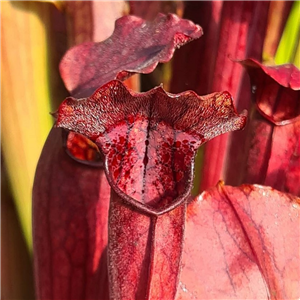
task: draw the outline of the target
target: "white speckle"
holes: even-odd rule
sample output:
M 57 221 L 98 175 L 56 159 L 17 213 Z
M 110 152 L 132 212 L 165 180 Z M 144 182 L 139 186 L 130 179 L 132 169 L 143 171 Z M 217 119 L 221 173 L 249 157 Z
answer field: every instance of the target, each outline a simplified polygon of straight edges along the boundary
M 260 190 L 259 192 L 264 196 L 268 195 L 268 190 L 271 190 L 272 188 L 268 186 L 259 185 L 257 184 L 252 185 L 254 186 L 258 189 L 260 189 Z
M 204 199 L 204 194 L 207 192 L 204 192 L 200 194 L 197 198 L 198 201 L 203 201 Z
M 183 291 L 184 292 L 188 292 L 188 291 L 185 285 L 181 282 L 179 283 Z
M 264 189 L 269 188 L 269 187 L 257 184 L 253 184 L 253 186 L 260 189 Z
M 294 203 L 292 204 L 292 208 L 297 209 L 299 209 L 300 208 L 299 205 L 300 204 Z

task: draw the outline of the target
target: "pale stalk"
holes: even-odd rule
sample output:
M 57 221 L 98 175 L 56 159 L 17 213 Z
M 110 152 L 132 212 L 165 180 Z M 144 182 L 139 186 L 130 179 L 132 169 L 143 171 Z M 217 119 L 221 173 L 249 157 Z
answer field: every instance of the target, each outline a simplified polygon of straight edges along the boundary
M 270 65 L 274 64 L 274 57 L 276 53 L 283 31 L 293 3 L 286 1 L 272 1 L 270 4 L 268 19 L 268 23 L 264 42 L 263 49 L 263 60 L 265 64 L 270 64 Z
M 28 248 L 32 250 L 31 217 L 31 197 L 34 174 L 38 158 L 47 135 L 52 125 L 49 90 L 47 60 L 47 27 L 50 23 L 49 16 L 48 4 L 28 1 L 29 2 L 1 2 L 2 21 L 1 32 L 1 70 L 2 126 L 1 125 L 3 155 L 9 178 L 12 192 Z

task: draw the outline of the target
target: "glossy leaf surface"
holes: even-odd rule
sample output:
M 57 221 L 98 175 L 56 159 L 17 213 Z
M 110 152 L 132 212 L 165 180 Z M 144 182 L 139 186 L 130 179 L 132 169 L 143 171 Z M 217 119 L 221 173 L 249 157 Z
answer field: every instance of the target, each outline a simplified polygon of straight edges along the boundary
M 248 152 L 246 165 L 243 169 L 245 172 L 242 181 L 249 183 L 256 183 L 269 185 L 279 190 L 297 195 L 300 195 L 300 117 L 300 71 L 292 65 L 272 66 L 265 66 L 253 60 L 247 60 L 242 62 L 250 76 L 254 99 L 257 112 L 252 114 L 249 125 L 248 146 Z
M 182 269 L 180 277 L 179 289 L 176 299 L 296 299 L 300 297 L 300 259 L 299 255 L 300 221 L 300 199 L 294 196 L 282 193 L 268 187 L 244 185 L 237 188 L 220 185 L 203 193 L 188 205 L 184 247 L 183 245 Z
M 114 32 L 110 38 L 100 43 L 87 43 L 71 48 L 65 55 L 60 64 L 60 71 L 66 87 L 73 96 L 80 97 L 86 97 L 91 95 L 98 87 L 115 78 L 121 80 L 125 79 L 134 73 L 148 73 L 152 72 L 159 62 L 168 62 L 172 57 L 175 49 L 202 35 L 202 30 L 200 26 L 194 24 L 190 21 L 178 18 L 177 16 L 172 14 L 166 15 L 159 14 L 157 18 L 152 22 L 146 21 L 140 18 L 133 16 L 126 16 L 116 20 Z
M 294 119 L 300 115 L 300 70 L 291 64 L 287 64 L 279 66 L 266 66 L 253 59 L 248 59 L 240 62 L 247 70 L 251 80 L 252 90 L 255 95 L 255 100 L 258 110 L 263 116 L 276 125 L 283 125 L 289 123 Z
M 105 158 L 105 169 L 112 187 L 109 218 L 109 237 L 107 245 L 107 216 L 109 189 L 103 171 L 76 164 L 64 154 L 57 128 L 52 131 L 39 164 L 34 193 L 34 221 L 43 226 L 35 226 L 35 247 L 40 254 L 36 258 L 36 267 L 41 275 L 38 279 L 39 295 L 40 299 L 106 299 L 110 292 L 110 299 L 197 299 L 252 298 L 299 298 L 297 280 L 299 276 L 299 256 L 295 251 L 299 243 L 299 207 L 294 198 L 275 192 L 256 187 L 246 186 L 237 189 L 221 186 L 204 194 L 187 207 L 188 195 L 191 182 L 195 149 L 217 134 L 242 128 L 245 122 L 245 115 L 238 116 L 232 106 L 232 100 L 228 93 L 216 93 L 201 98 L 191 91 L 176 95 L 166 93 L 161 87 L 140 94 L 129 91 L 120 81 L 113 81 L 104 85 L 89 98 L 78 100 L 71 98 L 66 99 L 60 108 L 57 125 L 87 136 L 96 142 Z M 75 96 L 89 96 L 98 85 L 94 80 L 93 59 L 98 59 L 97 52 L 91 44 L 91 48 L 86 47 L 82 54 L 93 57 L 88 65 L 82 66 L 87 73 L 79 76 L 76 70 L 67 74 L 68 78 L 78 75 L 83 84 L 69 90 Z M 82 148 L 79 137 L 75 135 L 74 147 L 70 147 L 79 158 L 94 160 L 97 149 L 92 154 L 84 143 Z M 283 232 L 288 228 L 285 238 L 274 241 L 275 231 L 268 220 L 279 202 L 274 218 L 278 218 L 278 211 L 283 211 L 283 221 L 275 222 L 276 228 Z M 124 79 L 132 70 L 124 72 L 109 73 L 112 78 Z M 247 31 L 243 23 L 234 37 Z M 252 14 L 245 10 L 244 16 L 248 21 L 252 19 Z M 293 248 L 286 245 L 286 240 L 294 243 Z M 107 50 L 111 61 L 116 57 Z M 97 66 L 96 71 L 103 71 L 103 66 Z M 235 50 L 243 48 L 243 40 Z M 293 210 L 285 203 L 291 201 Z M 106 244 L 108 249 L 108 263 L 107 267 Z M 109 291 L 107 282 L 107 269 L 109 278 Z M 247 1 L 245 6 L 254 7 Z M 261 47 L 259 41 L 254 46 Z M 276 251 L 283 248 L 283 252 Z

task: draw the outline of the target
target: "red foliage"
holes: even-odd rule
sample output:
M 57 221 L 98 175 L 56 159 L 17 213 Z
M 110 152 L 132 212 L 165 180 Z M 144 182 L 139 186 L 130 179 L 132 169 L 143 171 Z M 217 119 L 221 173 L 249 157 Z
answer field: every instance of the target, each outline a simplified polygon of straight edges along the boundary
M 300 195 L 300 89 L 300 71 L 292 65 L 273 66 L 265 66 L 253 60 L 247 60 L 242 62 L 250 76 L 254 100 L 257 111 L 250 119 L 248 140 L 246 144 L 248 148 L 245 157 L 247 159 L 242 178 L 243 182 L 269 185 L 281 191 L 292 193 L 296 195 Z
M 136 93 L 129 91 L 123 83 L 115 80 L 98 89 L 91 97 L 84 99 L 67 98 L 58 109 L 56 126 L 83 134 L 96 142 L 105 157 L 104 162 L 106 174 L 113 190 L 111 199 L 109 221 L 109 241 L 108 252 L 111 295 L 114 299 L 135 298 L 162 299 L 170 299 L 174 298 L 178 284 L 185 218 L 185 206 L 191 187 L 193 176 L 193 165 L 196 149 L 202 144 L 220 134 L 233 130 L 241 129 L 245 124 L 246 117 L 235 112 L 230 95 L 226 92 L 213 94 L 201 97 L 190 91 L 176 95 L 165 92 L 160 86 L 145 93 Z M 169 284 L 161 286 L 161 280 Z M 167 229 L 168 235 L 163 234 Z
M 174 299 L 177 290 L 179 277 L 180 273 L 182 248 L 184 232 L 186 207 L 186 202 L 166 213 L 157 217 L 142 213 L 134 207 L 125 205 L 122 199 L 113 192 L 111 199 L 109 222 L 108 262 L 109 268 L 110 295 L 111 299 Z
M 191 171 L 196 149 L 205 142 L 223 133 L 243 128 L 246 120 L 244 115 L 239 116 L 234 110 L 230 93 L 216 93 L 201 97 L 190 91 L 176 95 L 165 92 L 160 86 L 145 93 L 136 93 L 129 91 L 122 82 L 116 80 L 108 83 L 97 90 L 91 97 L 79 100 L 69 97 L 61 104 L 57 114 L 56 126 L 82 134 L 97 143 L 105 157 L 105 163 L 109 181 L 122 198 L 124 193 L 143 205 L 150 206 L 161 212 L 173 202 L 173 200 L 189 192 L 192 175 Z
M 131 91 L 114 77 L 123 79 L 132 72 L 151 72 L 159 61 L 168 61 L 177 46 L 202 35 L 200 27 L 186 20 L 181 20 L 173 15 L 166 16 L 160 15 L 152 24 L 135 17 L 121 18 L 112 37 L 100 44 L 85 44 L 69 50 L 61 65 L 61 71 L 68 88 L 73 95 L 88 96 L 101 84 L 106 83 L 89 97 L 83 99 L 67 98 L 61 105 L 57 114 L 57 126 L 86 136 L 97 144 L 90 148 L 88 139 L 71 133 L 64 146 L 60 130 L 54 127 L 49 136 L 38 164 L 33 193 L 34 242 L 37 295 L 39 299 L 177 299 L 258 299 L 299 298 L 300 259 L 299 254 L 299 198 L 264 187 L 246 185 L 236 188 L 220 184 L 193 200 L 188 197 L 192 183 L 195 152 L 200 145 L 220 134 L 244 128 L 246 116 L 236 114 L 229 92 L 215 93 L 201 97 L 191 91 L 175 95 L 164 91 L 161 86 L 142 94 Z M 279 142 L 287 138 L 291 156 L 284 158 L 285 148 L 279 144 L 281 162 L 289 160 L 296 163 L 289 170 L 290 177 L 286 177 L 285 184 L 298 181 L 300 126 L 294 109 L 282 114 L 282 104 L 274 108 L 274 101 L 257 101 L 261 111 L 270 117 L 267 122 L 275 135 L 277 128 L 281 135 Z M 221 44 L 235 51 L 246 51 L 242 44 L 233 47 L 226 39 L 231 18 L 237 21 L 236 27 L 244 33 L 243 20 L 250 22 L 254 12 L 265 14 L 268 4 L 237 3 L 243 8 L 240 16 L 229 12 L 242 10 L 225 3 L 222 7 L 224 13 Z M 81 164 L 71 159 L 64 150 L 65 145 L 72 156 L 101 165 L 100 152 L 103 157 L 104 170 Z M 232 63 L 225 60 L 224 53 L 218 52 L 215 73 L 221 75 L 226 61 L 226 71 Z M 223 79 L 229 87 L 240 71 L 233 66 Z M 292 124 L 274 127 L 273 123 L 287 121 Z M 288 107 L 299 108 L 289 97 Z M 276 153 L 274 170 L 280 171 Z M 222 80 L 218 77 L 215 86 L 223 87 Z M 261 137 L 260 149 L 264 149 L 265 137 Z M 261 166 L 255 158 L 251 163 L 256 167 Z M 261 47 L 261 42 L 254 46 L 254 51 Z M 261 94 L 258 82 L 255 93 Z M 252 61 L 250 66 L 256 68 L 258 64 Z M 236 94 L 240 81 L 233 89 Z M 269 124 L 274 113 L 275 122 Z M 259 66 L 260 72 L 266 70 Z
M 297 299 L 300 294 L 299 280 L 300 276 L 300 258 L 299 254 L 300 218 L 300 199 L 288 194 L 282 193 L 267 187 L 259 186 L 243 185 L 239 187 L 223 186 L 219 184 L 216 188 L 206 191 L 188 205 L 185 236 L 181 274 L 177 299 Z
M 161 299 L 174 294 L 178 288 L 176 299 L 213 298 L 242 299 L 246 298 L 259 299 L 295 298 L 299 296 L 298 279 L 300 275 L 299 266 L 299 207 L 300 199 L 268 188 L 246 185 L 239 188 L 220 186 L 202 194 L 188 205 L 186 221 L 182 220 L 185 209 L 185 204 L 154 219 L 128 206 L 124 206 L 123 202 L 114 195 L 111 201 L 111 216 L 109 226 L 111 233 L 109 247 L 112 256 L 109 262 L 111 276 L 117 276 L 117 280 L 112 281 L 112 293 L 122 292 L 129 296 L 133 284 L 139 283 L 139 294 L 149 292 L 149 299 Z M 107 233 L 107 214 L 109 198 L 104 198 L 103 186 L 99 184 L 104 172 L 78 164 L 70 159 L 64 152 L 61 145 L 61 132 L 57 129 L 53 129 L 45 146 L 37 171 L 34 193 L 34 211 L 35 257 L 37 277 L 38 299 L 71 299 L 74 294 L 82 299 L 104 299 L 108 297 L 106 257 Z M 149 276 L 147 265 L 151 259 L 152 263 Z M 183 228 L 185 228 L 184 243 L 177 241 L 183 237 Z M 147 278 L 152 278 L 150 291 Z M 182 259 L 177 255 L 183 247 Z M 120 265 L 120 270 L 116 270 L 114 262 Z M 181 271 L 176 267 L 179 260 Z
M 62 143 L 61 132 L 54 128 L 49 136 L 40 159 L 36 174 L 33 193 L 34 245 L 37 295 L 38 299 L 69 299 L 73 298 L 88 299 L 104 299 L 108 298 L 106 249 L 107 241 L 108 198 L 110 194 L 110 187 L 107 183 L 103 170 L 80 164 L 69 158 L 64 151 L 64 147 L 71 156 L 77 160 L 87 160 L 95 166 L 95 161 L 100 164 L 97 148 L 83 137 L 70 132 L 68 140 L 64 135 L 64 146 Z M 61 64 L 61 71 L 67 87 L 72 94 L 89 95 L 100 85 L 118 76 L 123 79 L 132 74 L 122 71 L 127 70 L 131 72 L 149 72 L 154 69 L 158 62 L 169 60 L 172 56 L 175 48 L 202 34 L 201 28 L 186 20 L 181 20 L 173 15 L 165 16 L 161 15 L 152 23 L 148 23 L 138 18 L 132 16 L 124 17 L 117 21 L 115 31 L 111 38 L 102 43 L 95 44 L 91 43 L 82 45 L 72 49 L 66 54 Z M 113 56 L 117 60 L 115 65 L 110 62 Z M 176 255 L 181 255 L 181 247 Z M 128 55 L 124 56 L 123 51 L 127 51 Z M 141 43 L 141 34 L 145 40 Z M 173 275 L 178 276 L 178 269 Z M 95 66 L 94 61 L 100 64 Z M 98 60 L 99 55 L 103 61 Z M 179 226 L 183 223 L 181 218 Z M 76 59 L 81 61 L 80 65 Z
M 218 91 L 229 91 L 234 99 L 234 103 L 239 110 L 250 108 L 251 101 L 249 86 L 245 80 L 243 69 L 240 65 L 235 63 L 232 59 L 242 59 L 246 57 L 261 59 L 263 45 L 268 16 L 269 1 L 187 1 L 184 16 L 196 23 L 201 24 L 204 34 L 202 38 L 189 44 L 174 55 L 174 61 L 172 73 L 171 92 L 180 92 L 187 89 L 192 89 L 201 95 Z M 227 182 L 226 169 L 233 170 L 238 169 L 244 153 L 242 149 L 245 141 L 245 132 L 222 135 L 204 145 L 203 166 L 201 177 L 200 189 L 204 190 L 216 184 L 220 178 Z M 239 143 L 233 143 L 230 149 L 232 136 L 239 136 Z M 228 158 L 232 152 L 233 159 L 228 164 Z M 235 177 L 239 177 L 239 173 L 235 173 Z
M 259 112 L 262 115 L 271 122 L 276 125 L 284 125 L 293 122 L 300 114 L 300 72 L 294 65 L 289 64 L 278 66 L 266 66 L 253 59 L 248 59 L 240 62 L 247 70 L 251 80 L 252 90 L 255 96 L 256 105 Z
M 65 152 L 62 141 L 62 130 L 53 128 L 50 133 L 43 150 L 37 168 L 33 191 L 33 215 L 34 257 L 36 281 L 36 289 L 37 299 L 45 300 L 70 299 L 108 299 L 108 284 L 106 254 L 107 240 L 109 196 L 110 187 L 105 179 L 104 171 L 98 168 L 93 168 L 79 163 L 70 158 Z
M 95 166 L 101 166 L 103 165 L 98 147 L 90 140 L 84 136 L 77 134 L 73 132 L 66 132 L 66 130 L 63 134 L 63 140 L 65 149 L 68 154 L 74 159 L 82 163 L 89 164 Z
M 115 78 L 120 80 L 124 80 L 134 73 L 149 73 L 153 71 L 159 62 L 168 62 L 172 57 L 175 49 L 194 39 L 199 38 L 202 34 L 202 30 L 200 26 L 194 24 L 190 21 L 178 18 L 177 16 L 172 14 L 166 15 L 159 14 L 153 22 L 146 21 L 140 18 L 133 16 L 126 16 L 116 20 L 115 29 L 111 37 L 104 41 L 99 43 L 87 43 L 76 46 L 70 49 L 63 58 L 60 64 L 60 69 L 61 75 L 66 87 L 73 96 L 80 97 L 86 97 L 91 95 L 98 87 Z

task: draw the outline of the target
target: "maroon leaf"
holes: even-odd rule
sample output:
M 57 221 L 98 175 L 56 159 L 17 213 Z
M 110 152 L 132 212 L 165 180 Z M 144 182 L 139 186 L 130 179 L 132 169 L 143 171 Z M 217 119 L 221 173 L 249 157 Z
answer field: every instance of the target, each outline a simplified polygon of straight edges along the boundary
M 228 90 L 232 95 L 238 110 L 250 108 L 251 100 L 248 83 L 241 66 L 233 62 L 232 59 L 250 57 L 261 59 L 263 45 L 268 16 L 269 1 L 186 1 L 184 17 L 202 25 L 205 34 L 202 38 L 186 46 L 175 54 L 173 67 L 171 87 L 171 92 L 180 92 L 188 88 L 194 90 L 199 94 L 205 94 L 221 90 Z M 221 178 L 228 182 L 225 176 L 226 168 L 237 169 L 243 156 L 243 149 L 246 134 L 242 131 L 237 133 L 220 136 L 204 146 L 202 177 L 200 186 L 201 190 L 214 186 Z M 239 142 L 233 144 L 229 151 L 232 136 L 239 136 Z M 227 164 L 230 153 L 234 153 L 235 160 Z M 236 177 L 240 176 L 236 172 Z
M 115 20 L 124 15 L 126 8 L 125 9 L 126 4 L 124 0 L 117 1 L 119 2 L 111 1 L 103 1 L 99 2 L 87 1 L 66 1 L 61 4 L 64 15 L 64 20 L 67 24 L 67 33 L 68 45 L 72 46 L 87 42 L 99 42 L 109 37 L 113 33 Z M 57 26 L 57 19 L 53 19 L 54 26 Z
M 122 82 L 114 80 L 99 88 L 91 97 L 78 100 L 69 97 L 62 103 L 58 111 L 56 126 L 71 130 L 84 135 L 96 142 L 105 157 L 104 163 L 109 182 L 113 188 L 109 221 L 109 268 L 111 297 L 115 299 L 132 298 L 140 298 L 149 299 L 158 298 L 173 299 L 176 292 L 180 267 L 186 201 L 190 191 L 193 174 L 193 163 L 196 149 L 203 143 L 224 132 L 240 129 L 245 125 L 245 115 L 237 115 L 232 105 L 232 100 L 229 93 L 216 93 L 201 97 L 190 91 L 176 95 L 165 92 L 160 86 L 145 93 L 135 93 L 127 89 Z M 165 283 L 161 285 L 162 277 Z M 165 234 L 166 227 L 169 233 Z
M 67 29 L 68 44 L 73 46 L 85 42 L 97 42 L 102 41 L 110 36 L 113 32 L 115 20 L 121 16 L 124 9 L 125 2 L 119 1 L 117 3 L 111 2 L 76 1 L 64 1 L 65 15 L 68 24 Z M 98 152 L 95 145 L 82 136 L 77 136 L 73 133 L 71 133 L 66 136 L 65 147 L 67 152 L 71 157 L 79 162 L 95 166 L 99 166 L 101 163 Z M 136 76 L 127 79 L 126 84 L 135 89 L 139 85 Z M 55 98 L 60 99 L 66 97 L 66 95 Z M 57 106 L 61 103 L 62 102 L 58 102 Z M 110 80 L 114 79 L 113 76 Z
M 136 93 L 128 90 L 122 82 L 114 80 L 99 88 L 91 97 L 79 100 L 69 97 L 61 105 L 58 111 L 56 126 L 64 128 L 85 135 L 98 144 L 105 156 L 105 162 L 110 182 L 119 194 L 124 198 L 124 193 L 135 199 L 135 204 L 142 210 L 152 207 L 161 212 L 170 205 L 174 198 L 187 192 L 186 184 L 192 177 L 191 168 L 195 151 L 200 145 L 216 136 L 229 131 L 240 129 L 245 125 L 245 115 L 238 116 L 233 108 L 230 93 L 215 93 L 201 97 L 190 91 L 176 95 L 165 92 L 160 86 L 146 93 Z
M 175 49 L 194 39 L 199 38 L 202 34 L 202 29 L 190 21 L 178 18 L 177 16 L 172 14 L 166 15 L 159 14 L 153 22 L 146 21 L 140 18 L 133 16 L 126 16 L 116 20 L 114 32 L 110 38 L 100 43 L 87 43 L 71 48 L 66 54 L 62 60 L 60 66 L 60 71 L 66 87 L 74 97 L 86 97 L 91 95 L 98 87 L 115 78 L 122 80 L 127 78 L 134 73 L 151 73 L 159 62 L 166 62 L 170 60 L 173 55 Z
M 289 64 L 278 66 L 266 66 L 253 59 L 248 59 L 240 62 L 247 70 L 251 80 L 252 89 L 255 96 L 255 101 L 260 114 L 276 125 L 283 125 L 289 123 L 294 119 L 300 115 L 300 72 L 294 65 Z
M 118 196 L 114 192 L 111 198 L 109 224 L 109 237 L 108 250 L 109 254 L 110 296 L 111 299 L 174 299 L 176 293 L 180 271 L 181 262 L 182 244 L 184 229 L 186 207 L 186 203 L 158 217 L 149 216 L 141 213 L 131 206 L 126 206 Z
M 98 168 L 91 168 L 76 162 L 66 155 L 62 145 L 62 133 L 60 129 L 52 129 L 42 152 L 36 172 L 33 193 L 33 222 L 34 258 L 36 282 L 36 291 L 37 299 L 92 299 L 97 300 L 108 299 L 108 282 L 106 257 L 108 212 L 110 188 L 105 178 L 104 171 Z
M 300 199 L 290 195 L 282 193 L 267 187 L 244 185 L 238 188 L 227 186 L 218 185 L 218 187 L 205 192 L 188 205 L 185 237 L 179 288 L 176 299 L 298 299 L 300 295 L 300 257 L 299 253 L 300 223 Z
M 279 190 L 297 195 L 300 195 L 300 116 L 300 71 L 293 66 L 289 65 L 267 67 L 253 60 L 247 60 L 242 62 L 249 73 L 253 92 L 254 104 L 254 112 L 249 123 L 247 140 L 244 150 L 244 161 L 239 168 L 242 172 L 240 178 L 241 182 L 253 183 L 269 185 Z M 228 171 L 227 177 L 235 177 L 236 170 L 232 169 Z M 233 156 L 230 160 L 234 160 Z
M 295 194 L 300 196 L 300 188 L 298 183 L 300 180 L 300 151 L 299 132 L 300 94 L 299 90 L 300 82 L 300 72 L 293 65 L 273 66 L 265 66 L 252 59 L 249 59 L 244 61 L 240 61 L 248 71 L 251 81 L 253 96 L 253 103 L 251 122 L 248 123 L 243 140 L 237 135 L 233 137 L 231 150 L 228 160 L 228 165 L 233 168 L 227 168 L 226 177 L 226 181 L 232 184 L 240 184 L 244 182 L 270 185 L 279 190 Z M 234 145 L 243 145 L 240 148 Z M 276 125 L 286 125 L 284 126 L 274 126 Z M 235 176 L 238 172 L 239 177 Z

